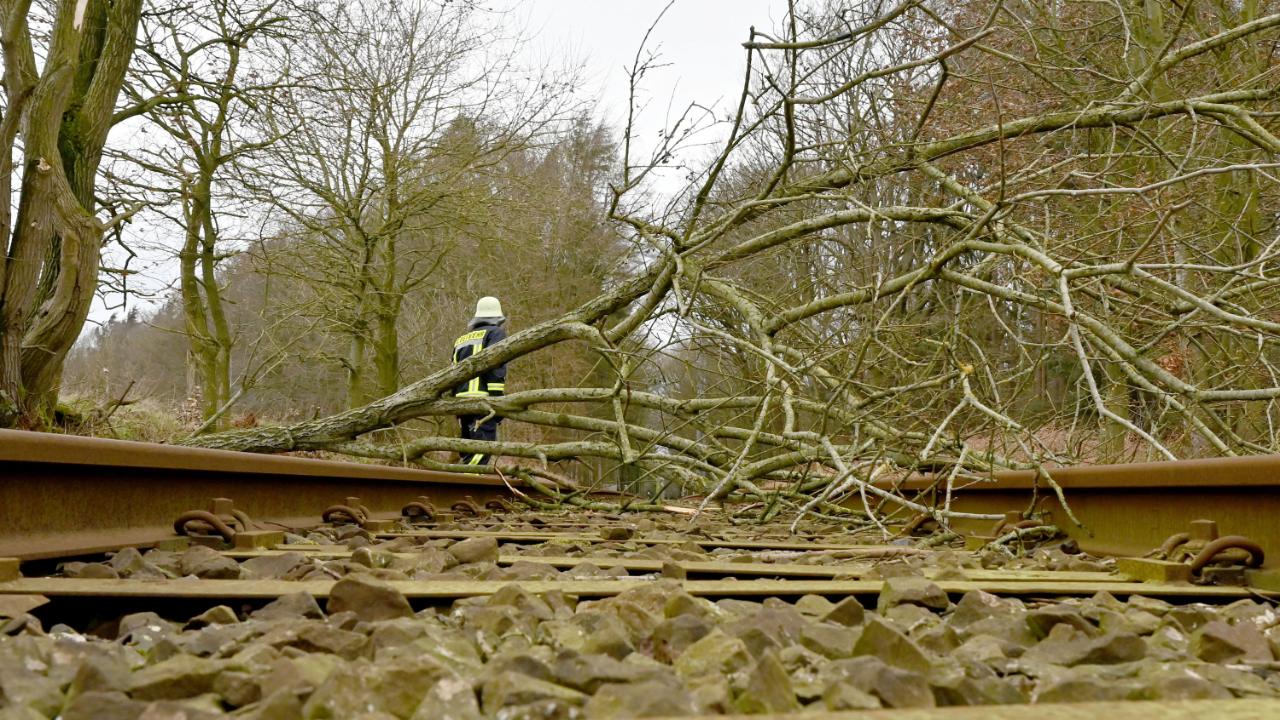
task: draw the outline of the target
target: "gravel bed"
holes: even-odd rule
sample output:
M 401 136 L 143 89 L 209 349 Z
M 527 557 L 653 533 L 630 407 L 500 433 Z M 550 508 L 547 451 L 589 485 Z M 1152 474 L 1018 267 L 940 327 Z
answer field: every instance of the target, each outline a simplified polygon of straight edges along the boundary
M 321 560 L 296 551 L 237 562 L 201 546 L 181 552 L 123 550 L 104 563 L 67 564 L 62 572 L 74 577 L 337 579 L 330 596 L 323 604 L 302 592 L 255 609 L 219 606 L 188 620 L 137 612 L 96 628 L 45 627 L 30 614 L 0 621 L 0 718 L 187 718 L 232 716 L 265 720 L 431 718 L 607 718 L 1110 700 L 1272 697 L 1280 690 L 1280 617 L 1270 604 L 1245 599 L 1226 606 L 1176 605 L 1136 596 L 1123 602 L 1105 593 L 1084 599 L 1026 601 L 973 591 L 954 601 L 920 573 L 927 567 L 961 577 L 968 568 L 1004 566 L 1072 570 L 1106 570 L 1107 563 L 1048 546 L 1027 558 L 948 551 L 878 563 L 869 569 L 885 581 L 874 608 L 864 608 L 854 597 L 711 601 L 686 594 L 677 581 L 659 578 L 610 598 L 579 601 L 555 592 L 536 596 L 521 589 L 520 580 L 619 577 L 627 572 L 584 562 L 566 571 L 532 563 L 497 566 L 497 554 L 604 555 L 658 559 L 849 563 L 836 553 L 787 554 L 704 549 L 692 543 L 643 547 L 629 533 L 660 534 L 668 523 L 646 519 L 647 526 L 596 529 L 601 541 L 500 546 L 495 539 L 379 541 L 355 527 L 327 529 L 293 541 L 348 545 L 351 558 Z M 388 580 L 449 579 L 511 580 L 498 594 L 416 612 Z M 710 524 L 705 533 L 742 532 L 744 538 L 766 534 Z

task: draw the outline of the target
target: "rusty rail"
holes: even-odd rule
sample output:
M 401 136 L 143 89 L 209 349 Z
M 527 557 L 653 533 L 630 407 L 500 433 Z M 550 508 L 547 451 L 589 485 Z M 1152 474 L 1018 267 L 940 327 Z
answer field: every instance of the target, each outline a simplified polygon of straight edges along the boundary
M 1050 470 L 1051 477 L 1062 487 L 1068 504 L 1084 527 L 1073 524 L 1050 488 L 1031 471 L 997 473 L 988 481 L 958 486 L 953 497 L 953 509 L 970 512 L 1001 513 L 1012 510 L 1029 510 L 1034 499 L 1036 510 L 1045 513 L 1044 519 L 1066 532 L 1087 552 L 1103 555 L 1139 556 L 1159 546 L 1170 536 L 1185 531 L 1194 519 L 1214 519 L 1225 534 L 1245 536 L 1266 550 L 1266 567 L 1280 567 L 1280 455 L 1257 456 L 1111 465 L 1084 465 Z M 937 495 L 943 490 L 933 477 L 908 480 L 905 488 Z M 959 530 L 983 534 L 990 531 L 989 521 L 971 523 L 957 522 Z
M 207 508 L 212 498 L 227 497 L 256 520 L 297 526 L 317 523 L 325 509 L 354 498 L 381 518 L 398 517 L 402 508 L 427 496 L 436 507 L 485 505 L 508 494 L 500 478 L 278 456 L 267 456 L 141 443 L 0 430 L 0 555 L 33 559 L 152 543 L 170 535 L 173 521 L 185 512 Z M 1280 455 L 1062 468 L 1050 471 L 1083 527 L 1073 525 L 1050 489 L 1031 472 L 1001 472 L 988 480 L 955 489 L 953 509 L 989 513 L 1034 509 L 1044 521 L 1065 530 L 1086 551 L 1098 554 L 1140 556 L 1199 519 L 1214 519 L 1225 535 L 1244 536 L 1265 551 L 1267 569 L 1280 564 Z M 905 489 L 936 494 L 943 490 L 935 478 L 910 479 Z M 982 535 L 990 532 L 989 521 L 960 523 L 956 529 Z
M 272 456 L 30 432 L 0 430 L 0 557 L 36 559 L 102 551 L 126 545 L 149 545 L 172 535 L 174 520 L 188 511 L 206 508 L 213 498 L 228 498 L 259 522 L 294 526 L 317 525 L 324 509 L 353 495 L 380 517 L 398 517 L 405 504 L 425 495 L 442 507 L 471 497 L 481 504 L 509 494 L 500 478 L 281 456 Z

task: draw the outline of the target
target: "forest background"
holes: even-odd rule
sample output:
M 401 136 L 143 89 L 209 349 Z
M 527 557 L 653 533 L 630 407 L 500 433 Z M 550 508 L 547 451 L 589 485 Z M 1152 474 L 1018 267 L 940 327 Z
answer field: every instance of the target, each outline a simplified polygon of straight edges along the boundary
M 4 138 L 8 141 L 7 284 L 0 289 L 0 421 L 256 451 L 318 450 L 440 467 L 468 446 L 450 438 L 457 412 L 496 412 L 511 419 L 496 450 L 555 482 L 577 479 L 761 498 L 770 493 L 810 509 L 895 474 L 922 471 L 966 483 L 998 468 L 1271 452 L 1280 447 L 1275 261 L 1279 7 L 1257 0 L 1000 0 L 954 5 L 923 0 L 790 2 L 776 27 L 743 29 L 747 66 L 734 112 L 679 107 L 654 146 L 637 142 L 633 116 L 616 128 L 595 117 L 572 67 L 517 63 L 520 30 L 475 3 L 410 1 L 358 5 L 290 0 L 210 0 L 170 5 L 129 0 L 6 1 Z M 123 312 L 77 341 L 93 293 L 127 289 L 131 243 L 138 227 L 173 238 L 181 277 L 157 313 Z M 502 349 L 453 371 L 446 350 L 481 294 L 499 294 L 518 331 Z M 457 374 L 509 359 L 512 398 L 471 405 L 441 395 Z M 628 77 L 635 92 L 663 61 L 641 47 Z

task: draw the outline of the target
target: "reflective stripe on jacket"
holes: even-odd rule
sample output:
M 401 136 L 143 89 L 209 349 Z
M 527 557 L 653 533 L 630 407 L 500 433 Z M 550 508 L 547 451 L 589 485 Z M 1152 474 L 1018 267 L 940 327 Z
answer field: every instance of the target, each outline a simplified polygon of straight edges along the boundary
M 465 360 L 484 349 L 506 338 L 506 332 L 500 324 L 493 324 L 484 319 L 475 319 L 472 324 L 473 329 L 459 337 L 454 344 L 452 361 L 456 364 Z M 454 387 L 453 392 L 454 397 L 477 397 L 500 396 L 505 393 L 506 363 L 485 371 L 480 375 Z

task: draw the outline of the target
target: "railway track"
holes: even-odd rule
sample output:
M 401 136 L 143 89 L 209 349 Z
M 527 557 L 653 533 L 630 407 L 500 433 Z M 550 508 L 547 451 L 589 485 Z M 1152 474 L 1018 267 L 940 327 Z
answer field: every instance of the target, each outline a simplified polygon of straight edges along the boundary
M 224 498 L 262 522 L 297 527 L 313 522 L 324 507 L 355 497 L 379 518 L 395 519 L 406 502 L 426 494 L 441 508 L 469 499 L 479 505 L 511 495 L 501 478 L 275 456 L 262 456 L 131 442 L 0 430 L 0 556 L 34 560 L 130 545 L 153 545 L 172 535 L 172 520 L 184 511 L 209 507 L 215 498 Z M 1267 551 L 1264 569 L 1280 564 L 1280 560 L 1280 455 L 1066 468 L 1051 471 L 1082 526 L 1074 525 L 1054 494 L 1030 472 L 1007 472 L 957 490 L 953 509 L 996 514 L 1032 509 L 1073 538 L 1084 551 L 1104 555 L 1134 556 L 1143 554 L 1199 519 L 1215 520 L 1224 533 L 1251 538 Z M 936 479 L 911 479 L 904 487 L 927 498 L 943 489 Z M 958 529 L 980 535 L 990 532 L 988 523 L 959 520 Z M 529 541 L 544 541 L 556 528 L 525 529 Z M 504 530 L 512 541 L 522 540 L 517 531 Z
M 906 536 L 888 545 L 823 522 L 805 522 L 793 536 L 783 526 L 738 524 L 717 510 L 691 526 L 686 518 L 577 511 L 519 512 L 500 478 L 0 431 L 0 633 L 0 715 L 33 706 L 28 685 L 46 688 L 39 712 L 74 717 L 88 708 L 74 682 L 53 688 L 22 667 L 48 662 L 57 642 L 134 647 L 146 659 L 108 692 L 127 718 L 164 711 L 267 717 L 345 717 L 342 696 L 359 696 L 388 717 L 429 717 L 441 686 L 424 687 L 409 711 L 378 681 L 402 640 L 429 657 L 431 683 L 455 674 L 468 688 L 456 717 L 612 717 L 631 712 L 784 714 L 804 708 L 855 711 L 829 717 L 878 717 L 892 707 L 895 718 L 1076 718 L 1102 711 L 1121 719 L 1158 711 L 1166 717 L 1280 718 L 1280 619 L 1271 608 L 1277 587 L 1269 563 L 1280 551 L 1277 529 L 1268 522 L 1280 458 L 1062 470 L 1053 474 L 1085 529 L 1064 522 L 1060 505 L 1027 475 L 1003 475 L 958 493 L 953 508 L 1002 513 L 1028 507 L 1069 533 L 1022 559 L 980 544 L 991 524 L 970 526 L 969 548 L 926 548 Z M 1223 558 L 1254 567 L 1208 568 L 1191 576 L 1187 563 L 1108 558 L 1102 551 L 1139 556 L 1187 527 L 1194 541 L 1209 542 L 1205 510 L 1225 534 L 1245 535 L 1255 549 Z M 177 688 L 157 692 L 141 680 L 168 669 Z M 1098 705 L 997 708 L 997 704 L 1099 700 Z M 286 696 L 242 675 L 289 682 Z M 252 650 L 272 657 L 262 666 L 237 659 Z M 438 658 L 437 648 L 456 646 L 467 657 Z M 5 667 L 24 678 L 22 687 L 4 683 Z M 981 704 L 982 709 L 918 707 L 937 704 Z M 89 670 L 60 670 L 69 679 Z M 912 486 L 927 495 L 928 479 Z
M 1052 477 L 1063 489 L 1071 510 L 1084 526 L 1076 526 L 1046 483 L 1030 471 L 998 473 L 988 481 L 972 484 L 957 492 L 953 508 L 959 511 L 996 513 L 1026 508 L 1033 502 L 1049 522 L 1063 529 L 1088 553 L 1121 556 L 1141 555 L 1199 519 L 1215 520 L 1224 533 L 1251 538 L 1271 553 L 1267 567 L 1280 561 L 1280 491 L 1280 455 L 1242 457 L 1075 467 L 1052 470 Z M 942 488 L 934 478 L 908 482 L 906 487 L 935 496 Z M 980 533 L 985 530 L 980 524 L 959 522 L 960 528 Z
M 470 498 L 481 504 L 510 494 L 503 482 L 497 477 L 460 475 L 290 457 L 273 457 L 122 441 L 0 430 L 0 556 L 31 560 L 108 550 L 123 546 L 152 546 L 173 535 L 173 520 L 186 511 L 208 509 L 215 499 L 225 499 L 263 524 L 292 527 L 316 523 L 325 508 L 355 498 L 382 517 L 397 517 L 404 504 L 425 493 L 444 506 Z

